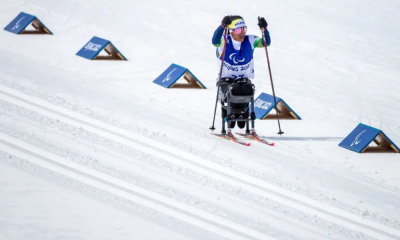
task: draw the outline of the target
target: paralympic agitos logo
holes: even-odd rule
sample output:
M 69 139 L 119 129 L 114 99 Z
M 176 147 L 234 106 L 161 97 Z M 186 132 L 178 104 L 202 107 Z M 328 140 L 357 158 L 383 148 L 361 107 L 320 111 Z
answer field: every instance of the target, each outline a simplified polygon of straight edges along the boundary
M 229 59 L 230 59 L 236 64 L 241 63 L 245 61 L 245 58 L 241 59 L 237 59 L 235 55 L 236 55 L 236 53 L 232 53 L 229 57 Z

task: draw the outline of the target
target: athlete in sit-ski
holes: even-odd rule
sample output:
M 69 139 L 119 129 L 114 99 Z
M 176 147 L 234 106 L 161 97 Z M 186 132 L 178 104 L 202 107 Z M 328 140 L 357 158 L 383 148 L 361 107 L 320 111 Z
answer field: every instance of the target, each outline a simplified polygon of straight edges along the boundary
M 217 48 L 216 53 L 220 65 L 222 60 L 222 55 L 224 47 L 224 29 L 228 26 L 229 31 L 227 36 L 225 54 L 221 77 L 219 100 L 221 100 L 224 93 L 228 86 L 232 86 L 232 92 L 237 95 L 250 95 L 253 91 L 253 86 L 250 79 L 254 79 L 254 67 L 253 52 L 255 48 L 264 48 L 264 40 L 254 35 L 246 35 L 247 27 L 243 18 L 239 16 L 225 16 L 222 21 L 220 26 L 215 31 L 212 40 L 213 45 Z M 267 21 L 263 18 L 259 18 L 258 24 L 261 30 L 264 30 L 267 46 L 269 46 L 271 41 L 269 33 L 267 29 Z M 239 128 L 244 128 L 246 122 L 238 122 Z M 243 104 L 233 104 L 232 102 L 233 107 L 241 108 Z M 226 110 L 222 109 L 222 117 L 226 117 Z M 231 128 L 235 127 L 235 122 L 231 122 Z M 217 80 L 219 80 L 219 74 Z

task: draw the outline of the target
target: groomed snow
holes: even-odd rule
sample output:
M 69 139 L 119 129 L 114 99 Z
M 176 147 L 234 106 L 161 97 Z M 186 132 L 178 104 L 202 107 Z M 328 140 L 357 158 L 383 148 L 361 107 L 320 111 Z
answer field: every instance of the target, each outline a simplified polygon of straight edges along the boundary
M 339 143 L 360 123 L 381 129 L 399 146 L 400 142 L 400 63 L 399 2 L 394 0 L 317 1 L 313 0 L 283 2 L 255 0 L 245 2 L 236 0 L 171 1 L 153 0 L 144 1 L 66 0 L 0 0 L 0 25 L 4 27 L 22 11 L 36 16 L 55 34 L 51 36 L 17 35 L 0 30 L 0 239 L 149 239 L 153 240 L 276 239 L 400 239 L 400 154 L 358 154 L 339 147 Z M 211 43 L 212 34 L 224 15 L 239 14 L 246 20 L 249 34 L 262 35 L 257 25 L 257 16 L 263 16 L 268 20 L 272 41 L 269 51 L 276 94 L 288 103 L 301 117 L 301 121 L 281 121 L 283 136 L 278 135 L 277 121 L 256 121 L 257 133 L 276 143 L 274 148 L 253 142 L 249 148 L 210 135 L 216 92 L 215 81 L 219 69 L 215 59 L 215 49 Z M 152 83 L 172 62 L 190 69 L 208 90 L 166 89 Z M 109 39 L 128 58 L 128 62 L 92 61 L 74 55 L 94 36 Z M 262 92 L 272 93 L 264 49 L 255 49 L 256 96 Z M 219 110 L 215 127 L 220 131 Z

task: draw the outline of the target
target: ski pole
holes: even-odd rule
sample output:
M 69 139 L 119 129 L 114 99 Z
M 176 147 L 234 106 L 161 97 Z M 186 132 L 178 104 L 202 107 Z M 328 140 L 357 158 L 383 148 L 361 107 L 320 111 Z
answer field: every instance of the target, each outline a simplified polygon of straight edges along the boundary
M 269 72 L 271 83 L 272 90 L 274 99 L 275 105 L 276 114 L 279 128 L 279 130 L 278 134 L 282 134 L 285 133 L 281 131 L 281 129 L 279 117 L 279 113 L 277 107 L 276 98 L 274 88 L 272 76 L 270 64 L 269 57 L 267 49 L 267 45 L 265 37 L 265 33 L 264 29 L 260 29 L 262 30 L 262 34 L 265 48 L 266 54 L 268 65 Z
M 226 47 L 226 43 L 228 31 L 228 27 L 226 27 L 225 30 L 224 40 L 224 44 L 221 61 L 221 65 L 220 70 L 218 84 L 216 100 L 214 114 L 212 126 L 209 129 L 213 131 L 215 130 L 214 124 L 215 122 L 216 110 L 217 108 L 218 98 L 220 87 L 222 74 L 224 59 Z

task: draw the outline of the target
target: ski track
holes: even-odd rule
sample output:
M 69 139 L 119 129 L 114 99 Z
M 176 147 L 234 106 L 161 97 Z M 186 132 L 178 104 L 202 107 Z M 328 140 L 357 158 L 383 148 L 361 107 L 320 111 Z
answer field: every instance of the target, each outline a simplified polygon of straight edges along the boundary
M 86 130 L 108 139 L 141 151 L 158 158 L 166 160 L 181 167 L 191 169 L 196 172 L 232 185 L 285 205 L 314 215 L 333 223 L 344 226 L 356 232 L 361 232 L 378 239 L 396 239 L 396 236 L 400 236 L 400 231 L 354 215 L 286 190 L 237 172 L 178 149 L 174 149 L 164 144 L 115 127 L 90 118 L 44 102 L 6 87 L 0 87 L 0 98 L 5 101 L 72 125 Z M 131 198 L 131 193 L 123 192 L 115 186 L 124 186 L 128 189 L 133 186 L 107 175 L 99 172 L 91 172 L 94 177 L 102 176 L 108 179 L 107 183 L 96 181 L 88 177 L 50 163 L 37 158 L 35 163 L 62 173 L 108 191 Z M 218 218 L 218 223 L 223 225 L 222 229 L 211 228 L 210 231 L 215 231 L 228 237 L 242 237 L 247 234 L 256 239 L 274 239 L 253 230 L 242 227 Z M 24 143 L 14 138 L 14 146 L 2 145 L 3 151 L 15 154 L 21 157 L 28 157 L 24 151 L 36 151 L 38 155 L 41 151 L 30 145 L 26 145 L 25 150 L 16 148 Z M 198 219 L 193 219 L 182 213 L 180 217 L 187 220 L 208 228 L 208 223 L 202 222 Z M 155 208 L 171 213 L 172 209 L 166 209 L 151 201 L 146 203 Z M 60 163 L 64 159 L 47 152 L 45 158 L 49 160 L 59 159 Z M 208 217 L 214 218 L 217 216 L 210 216 L 203 212 L 194 211 L 208 220 Z M 2 134 L 4 142 L 10 142 L 9 136 Z M 166 201 L 177 207 L 177 203 L 164 197 Z M 140 192 L 144 194 L 155 195 L 150 192 Z M 67 167 L 75 166 L 69 161 Z M 232 235 L 237 231 L 242 232 L 238 235 Z M 228 231 L 224 228 L 234 228 Z M 88 169 L 87 173 L 94 170 Z M 110 182 L 115 185 L 110 187 Z M 80 170 L 76 167 L 75 171 Z
M 131 159 L 118 154 L 117 158 L 112 159 L 112 153 L 107 153 L 104 160 L 101 154 L 96 160 L 91 157 L 87 157 L 72 155 L 69 149 L 67 150 L 55 150 L 51 143 L 45 142 L 40 144 L 41 140 L 33 136 L 22 133 L 16 132 L 12 129 L 7 129 L 3 126 L 2 131 L 9 135 L 23 139 L 27 139 L 36 145 L 43 145 L 44 150 L 63 155 L 67 151 L 68 159 L 77 161 L 82 164 L 87 165 L 121 179 L 130 180 L 146 189 L 151 189 L 174 199 L 179 200 L 186 204 L 190 204 L 209 212 L 229 219 L 243 225 L 255 228 L 261 231 L 268 229 L 273 229 L 279 233 L 275 235 L 288 236 L 285 232 L 285 226 L 292 223 L 291 228 L 297 231 L 308 229 L 309 233 L 306 239 L 311 239 L 312 232 L 316 231 L 319 235 L 314 238 L 319 239 L 324 238 L 322 230 L 333 231 L 330 235 L 332 237 L 336 235 L 346 238 L 348 238 L 354 234 L 339 226 L 335 226 L 330 223 L 287 207 L 258 198 L 253 195 L 233 186 L 228 185 L 203 176 L 194 177 L 196 173 L 179 168 L 179 166 L 173 166 L 165 164 L 158 169 L 148 167 L 153 164 L 141 158 L 141 161 L 146 161 L 146 165 L 139 162 L 132 164 Z M 167 175 L 166 182 L 170 182 L 173 187 L 161 187 L 159 183 L 155 184 L 144 183 L 143 176 L 152 179 L 157 179 L 162 183 L 163 175 Z M 118 159 L 118 166 L 122 168 L 121 172 L 107 166 L 103 167 L 98 163 Z M 83 143 L 87 153 L 93 147 L 90 143 Z M 138 154 L 134 152 L 124 152 L 130 156 L 137 156 Z M 279 216 L 282 212 L 286 216 L 285 220 L 281 220 Z M 241 204 L 240 213 L 235 208 L 236 204 Z M 265 216 L 273 217 L 273 219 L 268 221 L 262 218 Z M 257 216 L 256 223 L 248 218 Z M 207 197 L 211 192 L 218 197 Z M 188 185 L 187 182 L 190 182 L 189 187 L 185 189 L 181 185 Z M 188 196 L 184 192 L 189 190 L 192 196 Z M 182 176 L 181 178 L 168 173 L 170 172 Z M 125 175 L 126 169 L 129 169 L 129 175 Z M 69 139 L 60 139 L 61 142 L 65 142 Z M 94 151 L 105 151 L 99 148 Z M 268 222 L 267 228 L 263 222 Z M 318 226 L 318 230 L 312 228 Z M 41 135 L 40 139 L 45 139 Z M 140 175 L 140 180 L 136 177 Z M 126 160 L 126 162 L 119 161 Z M 177 181 L 176 185 L 173 183 Z
M 126 180 L 141 186 L 146 189 L 152 189 L 152 190 L 188 204 L 192 204 L 205 210 L 221 216 L 224 216 L 243 225 L 249 224 L 254 226 L 265 227 L 261 222 L 253 222 L 249 219 L 238 216 L 231 212 L 235 209 L 221 209 L 221 206 L 232 204 L 232 201 L 239 202 L 236 200 L 231 200 L 226 196 L 213 189 L 206 191 L 202 189 L 204 185 L 209 185 L 204 178 L 199 177 L 200 180 L 187 183 L 189 179 L 172 175 L 177 171 L 184 171 L 175 166 L 169 166 L 166 171 L 165 167 L 160 169 L 141 163 L 141 161 L 132 162 L 132 157 L 123 156 L 122 154 L 116 154 L 99 147 L 94 146 L 86 141 L 78 140 L 74 140 L 58 136 L 61 142 L 65 142 L 78 141 L 81 149 L 74 143 L 70 145 L 64 144 L 67 149 L 62 149 L 50 143 L 51 136 L 37 138 L 33 136 L 28 136 L 21 132 L 17 132 L 9 127 L 6 130 L 4 126 L 0 126 L 6 134 L 23 139 L 30 139 L 31 144 L 40 145 L 42 149 L 57 154 L 65 155 L 68 159 L 100 171 L 118 178 Z M 265 212 L 269 214 L 274 214 L 271 212 L 267 212 L 262 208 L 257 208 L 256 212 L 253 206 L 239 201 L 246 210 L 247 216 L 257 215 L 258 212 Z M 209 198 L 206 204 L 202 198 L 211 192 L 219 197 L 217 198 Z M 102 154 L 96 154 L 96 158 L 88 156 L 84 156 L 84 152 L 93 152 L 97 152 Z M 118 166 L 121 170 L 116 169 L 110 166 L 118 159 Z M 161 187 L 167 181 L 174 188 Z M 35 127 L 30 126 L 31 131 L 40 130 L 39 126 Z M 191 196 L 184 193 L 185 190 L 191 190 Z M 71 153 L 71 145 L 73 145 L 76 153 Z M 128 155 L 138 158 L 137 154 L 133 153 Z M 196 173 L 187 172 L 192 175 Z
M 44 152 L 40 149 L 16 139 L 12 139 L 4 134 L 0 134 L 1 143 L 0 148 L 3 151 L 24 159 L 29 159 L 29 161 L 53 171 L 64 175 L 124 198 L 141 204 L 145 206 L 169 215 L 222 236 L 229 238 L 241 240 L 250 239 L 275 239 L 264 234 L 231 222 L 229 222 L 224 219 L 189 206 L 180 204 L 179 202 L 165 197 L 165 196 L 155 193 L 128 183 L 111 176 L 94 170 L 72 162 L 51 153 Z
M 16 239 L 25 231 L 14 231 L 15 223 L 19 224 L 13 210 L 16 206 L 20 209 L 28 209 L 34 206 L 41 208 L 44 204 L 52 210 L 38 213 L 23 215 L 32 224 L 36 225 L 35 229 L 30 231 L 29 239 L 50 239 L 49 235 L 57 235 L 51 239 L 67 236 L 71 239 L 90 239 L 95 234 L 99 234 L 97 239 L 128 239 L 128 235 L 132 236 L 146 232 L 142 239 L 150 239 L 155 240 L 162 239 L 162 235 L 170 235 L 164 240 L 192 240 L 193 235 L 199 237 L 196 239 L 226 240 L 226 238 L 211 234 L 174 219 L 174 218 L 153 211 L 135 203 L 87 185 L 19 158 L 0 152 L 0 184 L 4 189 L 6 194 L 1 203 L 0 211 L 4 217 L 9 219 L 0 221 L 3 227 L 2 232 L 9 239 Z M 66 229 L 62 224 L 52 223 L 54 216 L 72 221 L 76 230 L 70 235 L 71 230 Z M 13 200 L 12 195 L 7 197 L 7 193 L 22 194 L 26 198 Z M 75 211 L 82 212 L 87 220 L 73 218 Z M 97 227 L 87 227 L 85 222 L 101 224 Z M 57 190 L 57 194 L 50 193 L 48 188 Z M 65 208 L 72 209 L 61 215 Z M 80 229 L 86 229 L 82 237 Z M 43 224 L 48 218 L 51 223 Z M 118 232 L 112 232 L 114 228 L 118 228 Z M 155 228 L 159 229 L 157 233 L 153 233 Z M 29 202 L 24 202 L 29 196 Z M 18 174 L 18 178 L 12 177 Z
M 261 179 L 268 177 L 270 176 L 262 175 L 254 168 L 243 165 L 238 165 L 230 160 L 224 159 L 219 156 L 212 153 L 217 144 L 210 150 L 206 151 L 197 149 L 179 139 L 171 139 L 175 136 L 157 133 L 137 125 L 133 126 L 126 123 L 127 122 L 131 123 L 134 116 L 120 116 L 116 119 L 109 116 L 103 116 L 93 111 L 90 106 L 83 107 L 73 104 L 58 96 L 54 97 L 47 94 L 35 92 L 30 89 L 13 82 L 9 82 L 3 78 L 0 78 L 0 82 L 6 86 L 22 92 L 33 97 L 39 98 L 49 103 L 58 105 L 90 117 L 107 123 L 117 127 L 143 135 L 147 137 L 164 143 L 176 148 L 190 152 L 218 163 L 236 167 L 234 169 Z M 352 169 L 335 164 L 330 166 L 317 166 L 318 168 L 335 177 L 335 175 L 365 184 L 365 183 L 372 184 L 377 188 L 384 189 L 387 191 L 397 190 L 397 187 L 385 184 L 375 180 L 358 175 L 347 176 L 346 173 L 352 174 Z M 290 145 L 283 142 L 279 142 L 280 147 L 287 157 L 294 158 L 303 163 L 309 163 L 311 160 L 320 163 L 321 156 L 313 154 L 310 149 L 303 149 L 302 146 Z M 326 202 L 337 207 L 344 208 L 351 212 L 357 212 L 361 216 L 364 211 L 360 211 L 356 209 L 352 209 L 351 206 L 339 205 L 337 201 L 333 201 L 329 196 L 324 196 L 320 194 L 318 196 L 314 196 L 305 189 L 301 190 L 294 186 L 284 186 L 290 190 L 300 192 L 304 195 L 311 197 L 317 200 L 324 198 Z M 281 167 L 286 167 L 281 158 L 276 161 L 265 163 L 259 162 L 260 164 L 264 164 L 267 168 L 272 164 L 279 163 Z M 400 229 L 400 223 L 395 220 L 388 223 L 391 225 Z M 306 161 L 298 156 L 305 153 L 309 154 Z M 281 181 L 278 179 L 269 180 L 275 182 Z M 196 137 L 197 141 L 205 136 Z M 259 146 L 257 142 L 252 145 L 255 147 Z M 228 145 L 232 143 L 226 142 L 222 145 Z M 269 151 L 277 151 L 273 148 L 270 148 Z M 384 222 L 387 220 L 383 219 L 378 221 Z M 290 161 L 291 165 L 297 163 Z M 306 173 L 303 173 L 297 176 L 302 176 Z M 280 182 L 280 186 L 286 183 Z M 281 138 L 270 138 L 272 139 L 283 139 Z M 121 117 L 126 119 L 121 121 Z M 336 168 L 336 172 L 331 170 Z M 340 174 L 340 172 L 345 172 L 345 174 Z M 135 122 L 139 119 L 134 118 Z M 203 140 L 203 144 L 207 143 Z M 316 168 L 316 165 L 311 166 Z
M 33 97 L 41 99 L 51 104 L 58 105 L 87 116 L 126 130 L 131 131 L 155 140 L 160 141 L 171 146 L 194 154 L 213 161 L 217 163 L 232 167 L 236 170 L 264 180 L 268 180 L 288 189 L 294 191 L 298 192 L 318 200 L 324 198 L 326 202 L 337 207 L 344 208 L 351 212 L 357 212 L 361 217 L 363 210 L 352 209 L 352 206 L 338 205 L 338 201 L 334 201 L 328 196 L 324 196 L 320 194 L 318 196 L 314 196 L 305 189 L 299 189 L 291 184 L 285 186 L 286 182 L 282 182 L 278 179 L 268 179 L 268 176 L 259 172 L 255 169 L 244 165 L 239 165 L 229 159 L 225 159 L 213 154 L 212 151 L 217 145 L 217 144 L 209 151 L 195 148 L 180 139 L 178 140 L 172 139 L 173 136 L 150 131 L 142 126 L 133 126 L 119 120 L 113 118 L 100 115 L 90 109 L 90 106 L 84 107 L 73 104 L 58 96 L 54 97 L 47 94 L 35 92 L 30 89 L 12 82 L 8 82 L 4 78 L 0 78 L 0 82 L 5 86 L 24 93 Z M 317 166 L 327 173 L 345 178 L 352 181 L 356 181 L 362 184 L 368 184 L 385 191 L 392 192 L 398 188 L 375 180 L 358 175 L 354 175 L 349 178 L 346 173 L 352 173 L 353 169 L 336 165 L 334 166 Z M 304 153 L 312 154 L 310 149 L 304 149 L 300 146 L 290 145 L 282 141 L 279 145 L 288 157 L 295 158 L 299 161 L 306 163 L 312 161 L 320 163 L 321 156 L 315 155 L 309 155 L 306 161 L 298 156 Z M 400 223 L 395 220 L 389 223 L 400 230 Z M 277 161 L 265 163 L 268 168 Z M 281 159 L 277 159 L 281 167 L 285 166 Z M 271 139 L 277 139 L 282 140 L 282 137 L 276 138 L 268 137 Z M 131 122 L 132 118 L 126 117 L 127 121 Z M 331 171 L 334 168 L 341 171 Z M 259 144 L 254 142 L 253 147 Z M 272 147 L 269 151 L 275 151 Z M 346 172 L 343 175 L 338 172 Z M 387 220 L 382 219 L 383 222 Z M 294 164 L 292 160 L 291 164 Z
M 298 232 L 307 228 L 309 232 L 305 239 L 319 239 L 324 238 L 323 230 L 334 231 L 330 235 L 331 237 L 337 234 L 347 239 L 354 234 L 346 232 L 346 230 L 315 218 L 316 217 L 305 215 L 302 213 L 277 205 L 278 204 L 265 205 L 265 199 L 257 199 L 252 196 L 247 194 L 239 189 L 235 189 L 224 184 L 219 184 L 212 180 L 213 179 L 208 180 L 201 177 L 196 179 L 192 179 L 192 184 L 202 186 L 208 185 L 210 190 L 215 192 L 214 194 L 221 195 L 221 192 L 217 191 L 222 191 L 232 195 L 236 203 L 239 202 L 241 205 L 241 212 L 245 211 L 246 215 L 249 215 L 253 217 L 262 213 L 269 216 L 274 215 L 278 217 L 268 222 L 269 229 L 274 228 L 278 229 L 279 235 L 286 237 L 288 237 L 284 227 L 288 225 L 288 222 L 293 222 L 291 229 L 297 229 Z M 20 128 L 24 125 L 22 120 L 18 120 L 17 126 L 13 123 L 13 127 L 5 128 L 5 125 L 0 125 L 2 131 L 14 137 L 27 140 L 31 143 L 44 142 L 38 145 L 43 145 L 44 150 L 51 151 L 52 147 L 50 147 L 51 143 L 42 141 L 47 138 L 40 136 L 40 138 L 21 132 L 16 132 L 15 128 Z M 91 164 L 96 169 L 100 169 L 109 174 L 120 177 L 123 179 L 127 179 L 120 173 L 110 172 L 109 167 L 98 167 L 97 159 L 82 159 L 84 157 L 72 155 L 67 158 L 73 161 L 75 157 L 81 164 L 88 165 L 88 160 L 96 162 L 96 164 Z M 210 210 L 212 203 L 202 203 L 195 200 L 196 207 L 203 205 L 207 207 L 207 209 L 215 214 L 221 212 L 221 207 L 230 202 L 223 199 L 229 199 L 229 197 L 225 194 L 218 198 L 222 205 L 219 210 L 213 209 Z M 262 218 L 258 217 L 257 222 L 252 222 L 248 220 L 242 222 L 239 224 L 249 225 L 256 229 L 262 227 Z M 185 171 L 176 167 L 163 165 L 161 169 L 160 174 L 165 174 L 165 170 L 181 173 Z M 7 114 L 3 114 L 2 121 L 13 122 L 12 120 L 18 118 L 13 113 L 5 119 L 4 115 L 9 115 L 12 109 L 8 109 Z M 291 218 L 297 219 L 297 221 L 284 220 L 284 222 L 278 218 L 282 211 Z M 222 212 L 224 214 L 228 214 L 229 219 L 234 220 L 237 218 L 243 219 L 243 217 L 239 216 L 235 213 L 226 213 Z M 76 141 L 75 136 L 76 138 L 75 129 L 67 128 L 65 133 L 71 133 L 72 139 Z M 162 192 L 164 194 L 178 200 L 182 198 L 182 196 L 177 196 Z M 240 202 L 237 198 L 241 195 L 245 196 L 245 201 Z M 312 238 L 311 236 L 314 231 L 321 232 L 316 237 Z M 191 180 L 186 178 L 187 179 L 179 179 L 181 185 L 189 180 Z M 130 156 L 134 156 L 135 153 L 123 151 Z M 37 134 L 34 127 L 32 130 L 32 125 L 29 125 L 29 129 Z M 66 152 L 70 154 L 71 149 L 67 148 L 67 150 L 64 150 L 60 153 Z M 123 169 L 129 168 L 129 164 L 127 165 L 122 164 Z M 25 115 L 34 116 L 35 114 L 25 112 Z M 46 125 L 50 121 L 46 121 L 41 124 L 41 126 Z M 200 190 L 198 188 L 197 191 L 192 191 L 191 194 L 196 193 Z M 61 139 L 62 144 L 67 139 Z M 58 151 L 53 149 L 52 152 L 56 152 L 60 154 Z M 121 162 L 119 161 L 117 166 L 121 166 Z M 148 190 L 149 186 L 142 186 Z M 41 131 L 40 127 L 38 124 L 37 129 Z M 258 208 L 255 207 L 256 204 L 261 206 Z M 318 226 L 319 229 L 316 231 L 315 226 Z M 154 178 L 160 178 L 159 174 Z M 213 198 L 205 198 L 209 201 Z M 279 212 L 279 214 L 271 212 L 273 211 Z M 203 196 L 210 196 L 207 193 Z M 267 208 L 272 210 L 270 211 L 266 211 Z M 174 190 L 169 190 L 169 192 L 174 192 Z M 193 201 L 190 199 L 185 199 L 188 201 Z M 47 128 L 45 132 L 49 132 Z M 122 160 L 121 156 L 117 156 Z M 148 177 L 152 177 L 151 175 L 147 175 Z M 157 191 L 157 189 L 153 189 L 153 191 Z M 266 230 L 262 228 L 259 230 Z M 104 147 L 108 147 L 105 144 Z M 87 147 L 85 151 L 88 151 Z M 171 179 L 167 180 L 171 182 Z M 151 162 L 148 163 L 150 166 Z M 136 185 L 137 181 L 135 181 Z M 197 183 L 201 182 L 201 184 Z M 160 186 L 158 186 L 159 190 Z
M 103 208 L 114 208 L 115 213 L 119 216 L 121 212 L 128 217 L 124 223 L 129 223 L 132 228 L 132 223 L 131 218 L 140 219 L 146 226 L 146 222 L 150 223 L 162 228 L 168 229 L 179 235 L 187 236 L 187 239 L 199 239 L 226 240 L 227 238 L 221 236 L 200 228 L 171 216 L 147 207 L 141 204 L 119 196 L 99 188 L 88 185 L 77 180 L 42 167 L 24 159 L 0 151 L 0 155 L 3 159 L 0 163 L 15 169 L 18 171 L 23 171 L 37 178 L 49 182 L 57 188 L 68 190 L 60 197 L 68 198 L 77 193 L 81 196 L 83 203 L 87 202 L 85 198 L 91 199 L 106 206 L 101 206 L 99 213 L 101 214 Z M 104 219 L 104 215 L 99 217 Z M 55 195 L 57 198 L 61 196 Z M 119 217 L 117 216 L 117 222 L 119 219 Z M 36 190 L 34 187 L 32 190 Z

